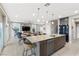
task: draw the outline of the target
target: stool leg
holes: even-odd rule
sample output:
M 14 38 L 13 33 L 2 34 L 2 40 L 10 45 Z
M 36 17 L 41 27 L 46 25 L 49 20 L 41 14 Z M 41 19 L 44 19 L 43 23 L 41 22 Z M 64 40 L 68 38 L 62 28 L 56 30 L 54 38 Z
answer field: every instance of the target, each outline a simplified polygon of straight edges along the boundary
M 23 54 L 23 56 L 27 56 L 27 52 L 29 51 L 24 49 Z
M 26 50 L 26 56 L 29 56 L 27 54 L 28 50 Z
M 33 55 L 33 51 L 32 48 L 28 50 L 32 51 L 31 52 L 31 54 L 27 56 L 32 56 Z
M 27 50 L 29 49 L 25 50 L 24 48 L 23 55 L 24 56 L 30 56 L 35 55 L 36 57 L 36 53 L 35 48 L 31 48 L 31 49 Z M 31 55 L 27 55 L 27 52 L 30 50 L 31 50 Z
M 25 56 L 25 49 L 23 52 L 23 56 Z
M 35 55 L 36 57 L 36 53 L 35 48 L 32 48 L 31 51 L 32 55 Z
M 36 51 L 34 47 L 34 54 L 36 57 Z

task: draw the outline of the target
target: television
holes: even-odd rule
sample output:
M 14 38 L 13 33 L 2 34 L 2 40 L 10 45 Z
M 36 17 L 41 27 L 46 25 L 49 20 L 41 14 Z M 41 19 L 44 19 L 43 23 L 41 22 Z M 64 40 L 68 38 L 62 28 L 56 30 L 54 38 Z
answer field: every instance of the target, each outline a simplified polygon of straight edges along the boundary
M 28 26 L 22 26 L 22 31 L 30 31 L 30 27 Z

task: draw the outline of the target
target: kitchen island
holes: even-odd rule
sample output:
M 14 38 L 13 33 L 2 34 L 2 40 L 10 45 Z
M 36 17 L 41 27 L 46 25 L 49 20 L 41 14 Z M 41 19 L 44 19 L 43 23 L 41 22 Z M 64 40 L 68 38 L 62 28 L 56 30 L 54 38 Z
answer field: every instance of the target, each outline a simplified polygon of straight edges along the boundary
M 35 43 L 36 45 L 36 55 L 41 56 L 46 56 L 51 55 L 57 51 L 61 48 L 65 46 L 65 36 L 63 35 L 53 34 L 55 35 L 40 35 L 27 37 L 27 38 L 31 43 Z

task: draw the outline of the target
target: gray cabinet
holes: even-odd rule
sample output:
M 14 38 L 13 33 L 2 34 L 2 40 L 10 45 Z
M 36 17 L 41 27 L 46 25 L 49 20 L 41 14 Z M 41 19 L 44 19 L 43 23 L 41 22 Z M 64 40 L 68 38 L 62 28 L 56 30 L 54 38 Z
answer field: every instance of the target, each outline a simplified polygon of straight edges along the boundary
M 47 42 L 47 51 L 48 55 L 51 55 L 54 51 L 54 40 L 53 39 L 49 39 Z
M 65 37 L 63 36 L 61 37 L 53 38 L 43 41 L 40 42 L 40 56 L 46 56 L 51 55 L 58 50 L 63 47 L 64 47 L 65 43 Z
M 61 37 L 59 37 L 55 38 L 54 43 L 54 52 L 58 50 L 64 46 L 66 41 L 65 42 L 65 37 L 63 36 Z
M 51 39 L 44 41 L 40 42 L 40 55 L 42 56 L 46 56 L 51 55 L 54 51 L 54 40 L 52 39 Z

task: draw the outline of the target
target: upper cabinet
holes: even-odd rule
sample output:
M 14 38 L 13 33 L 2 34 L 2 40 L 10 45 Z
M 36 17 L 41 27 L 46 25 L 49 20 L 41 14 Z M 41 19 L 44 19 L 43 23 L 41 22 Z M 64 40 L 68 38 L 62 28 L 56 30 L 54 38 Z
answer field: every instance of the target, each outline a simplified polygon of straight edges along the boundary
M 69 21 L 69 17 L 63 17 L 65 18 L 60 18 L 60 25 L 68 25 Z

